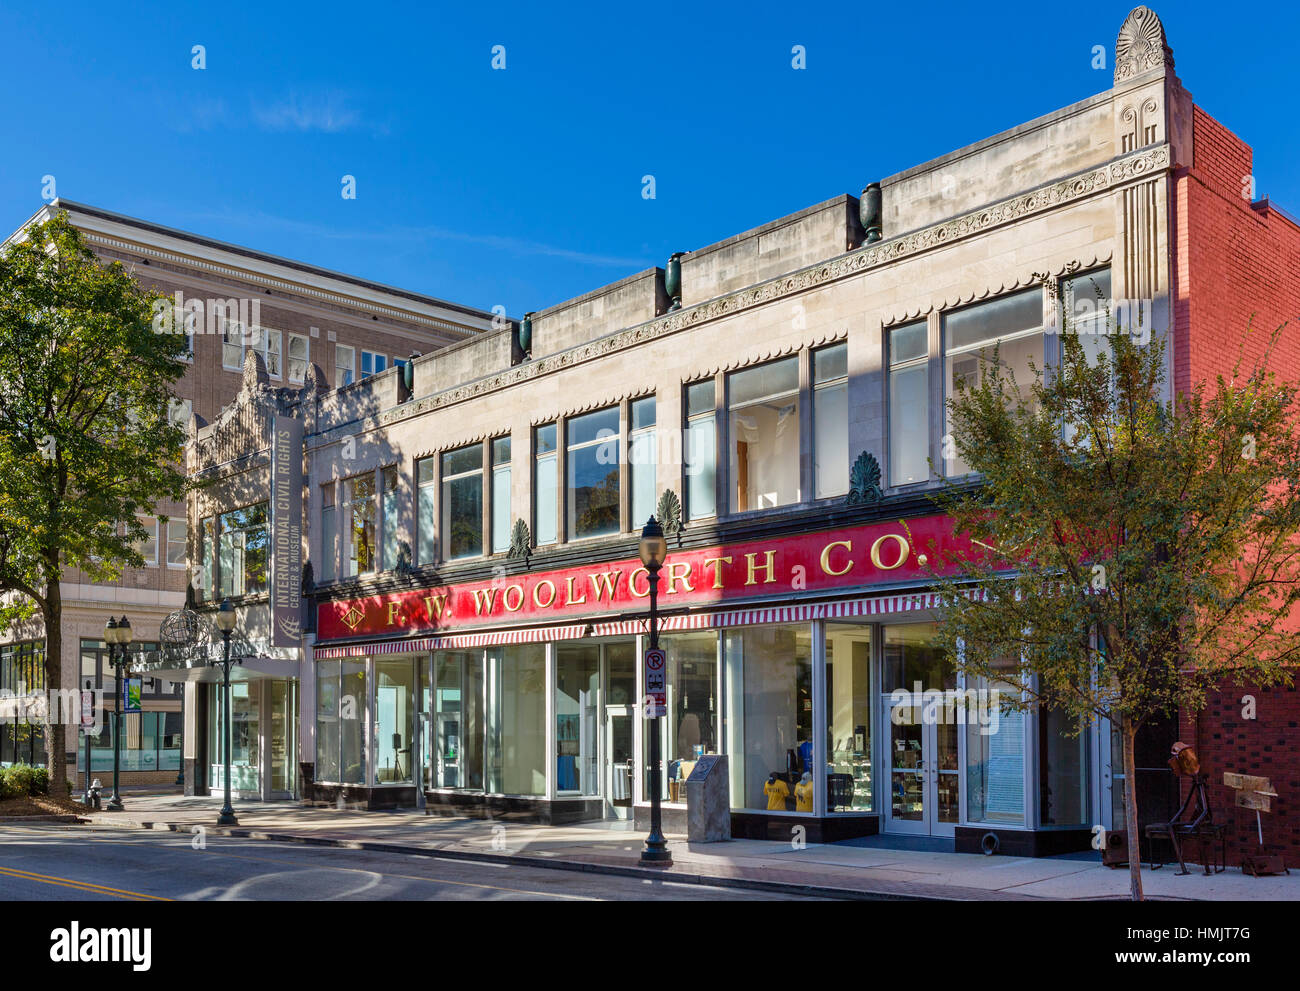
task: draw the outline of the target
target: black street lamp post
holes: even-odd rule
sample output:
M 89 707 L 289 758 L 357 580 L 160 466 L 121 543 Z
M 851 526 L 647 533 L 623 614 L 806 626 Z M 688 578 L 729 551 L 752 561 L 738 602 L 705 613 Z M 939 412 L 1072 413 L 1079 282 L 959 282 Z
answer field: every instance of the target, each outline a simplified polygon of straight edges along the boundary
M 640 864 L 647 867 L 664 868 L 673 866 L 672 857 L 662 831 L 661 804 L 662 774 L 660 712 L 655 712 L 650 719 L 650 751 L 651 829 L 640 857 Z M 643 529 L 639 546 L 640 558 L 647 571 L 650 597 L 649 644 L 651 650 L 658 650 L 657 588 L 659 581 L 659 572 L 665 562 L 667 545 L 661 525 L 652 515 Z M 654 705 L 647 696 L 645 705 Z
M 223 658 L 220 662 L 223 668 L 223 719 L 222 723 L 223 759 L 224 804 L 218 819 L 218 825 L 225 826 L 238 825 L 231 802 L 231 755 L 230 670 L 232 662 L 230 654 L 230 638 L 235 625 L 236 615 L 232 602 L 227 598 L 222 601 L 216 615 L 216 624 L 222 636 L 223 642 Z
M 109 662 L 115 670 L 115 696 L 113 738 L 113 793 L 105 808 L 110 811 L 123 811 L 124 806 L 120 796 L 120 742 L 124 699 L 122 693 L 122 668 L 127 662 L 127 653 L 131 638 L 131 626 L 125 614 L 119 622 L 110 618 L 106 624 L 104 634 L 109 654 Z

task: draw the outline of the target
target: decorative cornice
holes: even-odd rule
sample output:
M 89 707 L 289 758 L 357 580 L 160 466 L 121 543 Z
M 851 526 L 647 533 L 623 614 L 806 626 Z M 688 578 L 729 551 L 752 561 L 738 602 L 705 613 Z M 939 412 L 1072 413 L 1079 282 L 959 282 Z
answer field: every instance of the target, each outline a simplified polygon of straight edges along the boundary
M 385 410 L 356 427 L 357 433 L 467 401 L 598 359 L 608 354 L 640 345 L 792 295 L 821 287 L 988 232 L 1001 227 L 1119 187 L 1137 179 L 1168 170 L 1171 160 L 1169 145 L 1157 145 L 930 226 L 866 246 L 776 279 L 651 319 L 643 323 L 551 355 L 544 356 L 486 377 Z
M 683 385 L 716 375 L 721 372 L 731 372 L 797 353 L 805 347 L 817 348 L 847 340 L 849 328 L 845 327 L 810 340 L 806 339 L 791 342 L 782 347 L 752 352 L 732 362 L 700 369 L 680 379 Z
M 252 283 L 362 311 L 459 335 L 463 339 L 480 333 L 474 329 L 401 310 L 275 278 L 252 271 L 225 266 L 134 242 L 130 242 L 83 230 L 83 234 L 86 240 L 127 253 L 145 255 L 186 268 L 202 270 L 216 275 Z
M 1040 285 L 1052 279 L 1064 277 L 1109 263 L 1114 255 L 1112 251 L 1083 258 L 1071 259 L 1051 270 L 1040 272 L 1025 271 L 996 285 L 990 283 L 981 289 L 935 299 L 923 304 L 894 311 L 882 321 L 882 327 L 887 328 L 922 318 L 933 312 L 947 310 L 1014 291 Z

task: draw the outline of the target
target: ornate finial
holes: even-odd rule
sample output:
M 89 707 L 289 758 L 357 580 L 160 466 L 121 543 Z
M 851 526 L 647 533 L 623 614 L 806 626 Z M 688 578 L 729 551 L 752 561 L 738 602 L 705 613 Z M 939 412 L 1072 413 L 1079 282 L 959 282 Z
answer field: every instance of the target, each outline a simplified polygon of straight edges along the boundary
M 394 570 L 398 577 L 405 581 L 411 581 L 413 570 L 411 548 L 409 542 L 403 540 L 398 542 L 398 551 L 396 561 L 394 565 Z
M 522 519 L 516 519 L 512 531 L 510 548 L 507 554 L 508 559 L 522 558 L 527 566 L 531 553 L 531 535 L 527 523 Z
M 1114 82 L 1117 84 L 1163 65 L 1172 70 L 1174 66 L 1172 51 L 1167 44 L 1164 28 L 1158 16 L 1146 6 L 1138 6 L 1131 11 L 1121 27 L 1116 41 Z
M 672 489 L 666 489 L 661 495 L 657 506 L 656 515 L 666 536 L 676 535 L 680 547 L 682 529 L 680 500 Z
M 884 497 L 880 486 L 881 472 L 877 459 L 869 452 L 863 451 L 852 466 L 850 478 L 850 489 L 846 502 L 850 505 L 857 505 L 878 502 Z
M 301 582 L 301 594 L 305 595 L 309 595 L 313 592 L 315 587 L 314 578 L 314 569 L 310 560 L 306 560 L 303 564 Z

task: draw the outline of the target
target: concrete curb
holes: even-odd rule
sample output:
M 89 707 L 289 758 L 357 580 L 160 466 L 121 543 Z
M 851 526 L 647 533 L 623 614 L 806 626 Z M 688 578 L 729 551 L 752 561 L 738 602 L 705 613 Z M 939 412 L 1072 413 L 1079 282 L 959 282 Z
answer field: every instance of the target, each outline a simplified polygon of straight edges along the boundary
M 678 873 L 656 869 L 519 855 L 478 853 L 469 851 L 437 849 L 376 841 L 340 839 L 260 830 L 251 828 L 147 821 L 131 821 L 95 815 L 88 820 L 98 824 L 189 834 L 193 825 L 202 825 L 206 832 L 225 836 L 275 842 L 495 864 L 506 863 L 518 866 L 668 881 L 682 883 L 857 901 L 910 901 L 961 902 L 981 900 L 976 893 L 963 897 L 872 889 L 861 889 L 696 873 Z

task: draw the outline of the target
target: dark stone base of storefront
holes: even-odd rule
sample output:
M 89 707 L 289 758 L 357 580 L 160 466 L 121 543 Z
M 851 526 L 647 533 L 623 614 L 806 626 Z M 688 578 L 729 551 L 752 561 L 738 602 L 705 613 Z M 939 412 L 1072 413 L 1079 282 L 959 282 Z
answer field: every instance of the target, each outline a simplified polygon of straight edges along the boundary
M 955 830 L 955 853 L 987 853 L 985 837 L 996 837 L 996 853 L 1005 856 L 1034 857 L 1047 857 L 1092 849 L 1093 832 L 1087 829 L 1049 830 L 1033 831 L 957 826 Z M 991 839 L 986 843 L 990 846 L 995 842 Z
M 828 843 L 874 835 L 879 832 L 879 818 L 874 815 L 850 815 L 819 818 L 810 816 L 733 812 L 731 816 L 732 825 L 731 834 L 733 838 L 771 840 L 788 842 L 797 837 L 808 843 Z M 800 828 L 805 831 L 801 834 L 796 831 Z
M 453 792 L 425 791 L 426 813 L 430 815 L 459 816 L 547 825 L 562 825 L 601 819 L 603 815 L 603 800 L 596 798 L 549 801 L 544 799 Z

